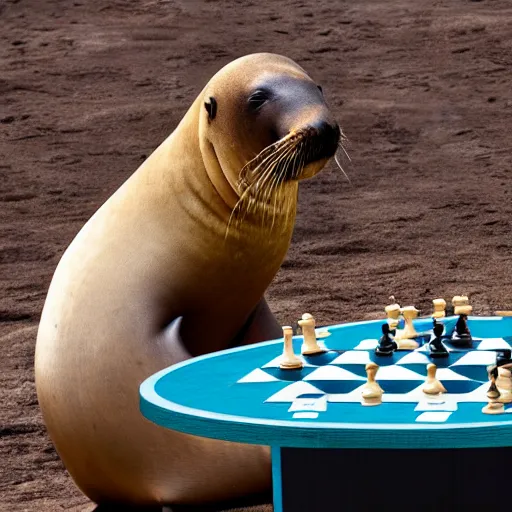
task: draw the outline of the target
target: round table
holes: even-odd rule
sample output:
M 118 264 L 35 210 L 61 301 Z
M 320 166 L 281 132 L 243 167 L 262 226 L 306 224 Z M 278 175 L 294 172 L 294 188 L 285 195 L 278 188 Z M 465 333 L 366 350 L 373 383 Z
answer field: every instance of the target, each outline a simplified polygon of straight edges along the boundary
M 201 356 L 163 370 L 149 377 L 140 387 L 140 410 L 146 418 L 163 427 L 203 437 L 270 446 L 272 455 L 274 512 L 336 511 L 366 510 L 379 506 L 391 510 L 486 510 L 503 502 L 503 486 L 508 480 L 508 460 L 512 453 L 512 410 L 507 404 L 504 413 L 497 415 L 482 414 L 482 408 L 486 405 L 487 367 L 496 352 L 512 346 L 512 317 L 468 317 L 468 324 L 474 340 L 473 348 L 465 350 L 450 349 L 450 358 L 443 363 L 436 360 L 441 381 L 447 389 L 446 400 L 430 400 L 418 394 L 418 383 L 425 378 L 423 361 L 429 357 L 427 347 L 393 354 L 391 359 L 380 359 L 377 380 L 384 390 L 383 404 L 365 408 L 358 397 L 358 389 L 367 382 L 361 370 L 369 357 L 375 360 L 374 348 L 380 335 L 382 320 L 341 324 L 317 329 L 318 338 L 327 350 L 324 354 L 304 358 L 303 370 L 280 370 L 278 364 L 284 348 L 281 339 Z M 414 320 L 416 331 L 428 333 L 433 322 L 428 317 Z M 446 332 L 453 330 L 457 317 L 444 318 Z M 300 354 L 303 337 L 293 336 L 295 354 Z

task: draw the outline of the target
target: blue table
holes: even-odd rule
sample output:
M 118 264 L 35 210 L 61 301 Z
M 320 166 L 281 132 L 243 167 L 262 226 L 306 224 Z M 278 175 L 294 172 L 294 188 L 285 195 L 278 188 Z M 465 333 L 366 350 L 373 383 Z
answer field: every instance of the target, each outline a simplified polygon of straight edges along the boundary
M 195 435 L 231 441 L 272 446 L 274 505 L 275 512 L 366 510 L 371 506 L 390 506 L 394 510 L 457 510 L 478 505 L 482 511 L 503 502 L 503 491 L 507 487 L 512 448 L 512 409 L 507 405 L 503 414 L 493 415 L 482 414 L 489 385 L 487 367 L 495 363 L 497 351 L 512 347 L 512 317 L 469 317 L 468 322 L 474 341 L 472 349 L 449 348 L 449 358 L 432 360 L 438 367 L 438 378 L 448 391 L 441 400 L 429 400 L 420 391 L 425 379 L 429 353 L 425 345 L 414 351 L 397 352 L 391 358 L 375 357 L 374 348 L 380 335 L 382 320 L 342 324 L 316 329 L 328 352 L 315 356 L 303 357 L 306 366 L 301 370 L 280 370 L 278 365 L 283 349 L 282 340 L 275 340 L 198 357 L 163 370 L 148 378 L 140 387 L 140 408 L 143 415 L 160 426 Z M 376 379 L 384 390 L 383 404 L 372 407 L 362 407 L 358 390 L 366 381 L 364 368 L 369 359 L 380 364 Z M 416 331 L 429 331 L 433 322 L 427 318 L 414 320 Z M 447 334 L 454 328 L 457 317 L 451 317 L 444 320 Z M 303 337 L 294 336 L 294 351 L 299 355 Z

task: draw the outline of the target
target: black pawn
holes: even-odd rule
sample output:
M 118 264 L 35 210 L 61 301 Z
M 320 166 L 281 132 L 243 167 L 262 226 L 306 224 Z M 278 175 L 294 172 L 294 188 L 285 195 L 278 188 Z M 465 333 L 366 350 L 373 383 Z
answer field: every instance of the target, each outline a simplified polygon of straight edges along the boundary
M 466 336 L 470 336 L 470 332 L 468 327 L 467 324 L 467 315 L 463 314 L 460 314 L 458 320 L 456 324 L 455 329 L 456 332 L 459 337 Z
M 440 357 L 448 357 L 448 352 L 441 340 L 442 335 L 444 330 L 444 326 L 440 323 L 436 323 L 434 319 L 434 325 L 433 329 L 434 337 L 429 343 L 429 348 L 431 357 L 435 358 Z
M 453 333 L 451 340 L 453 344 L 458 346 L 465 347 L 472 347 L 472 338 L 471 334 L 467 325 L 467 315 L 463 314 L 460 314 Z
M 379 341 L 379 343 L 374 352 L 378 355 L 388 356 L 392 354 L 398 348 L 397 344 L 393 339 L 390 333 L 390 326 L 386 323 L 382 325 L 382 336 Z

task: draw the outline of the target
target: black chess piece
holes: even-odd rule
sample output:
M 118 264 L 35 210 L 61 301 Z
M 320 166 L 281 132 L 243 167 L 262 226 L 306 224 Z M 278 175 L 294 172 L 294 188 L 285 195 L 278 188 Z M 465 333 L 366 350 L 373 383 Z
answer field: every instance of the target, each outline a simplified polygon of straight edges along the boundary
M 434 325 L 433 329 L 434 337 L 429 343 L 430 356 L 434 358 L 444 357 L 448 357 L 448 352 L 446 348 L 442 342 L 442 336 L 444 329 L 443 324 L 437 323 L 434 318 Z
M 512 364 L 511 353 L 511 349 L 499 349 L 501 350 L 497 350 L 497 357 L 496 362 L 497 366 L 502 366 L 508 364 Z
M 379 343 L 375 350 L 375 354 L 386 356 L 391 355 L 398 348 L 397 343 L 393 340 L 390 329 L 389 325 L 385 322 L 382 326 L 382 336 L 379 341 Z
M 455 329 L 452 335 L 451 340 L 454 345 L 464 347 L 472 347 L 472 337 L 469 329 L 467 323 L 467 314 L 460 314 L 456 324 Z

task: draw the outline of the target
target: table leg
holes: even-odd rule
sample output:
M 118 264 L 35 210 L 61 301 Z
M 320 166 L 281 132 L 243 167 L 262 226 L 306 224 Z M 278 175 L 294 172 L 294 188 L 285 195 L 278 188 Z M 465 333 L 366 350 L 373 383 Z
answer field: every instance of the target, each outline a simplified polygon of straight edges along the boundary
M 510 486 L 512 447 L 493 448 L 437 449 L 331 449 L 284 448 L 272 447 L 274 512 L 363 512 L 379 508 L 396 512 L 426 511 L 445 512 L 468 510 L 476 512 L 484 512 L 501 509 Z
M 271 449 L 272 469 L 273 491 L 273 504 L 274 512 L 283 512 L 282 495 L 282 483 L 281 460 L 281 447 L 272 446 Z

